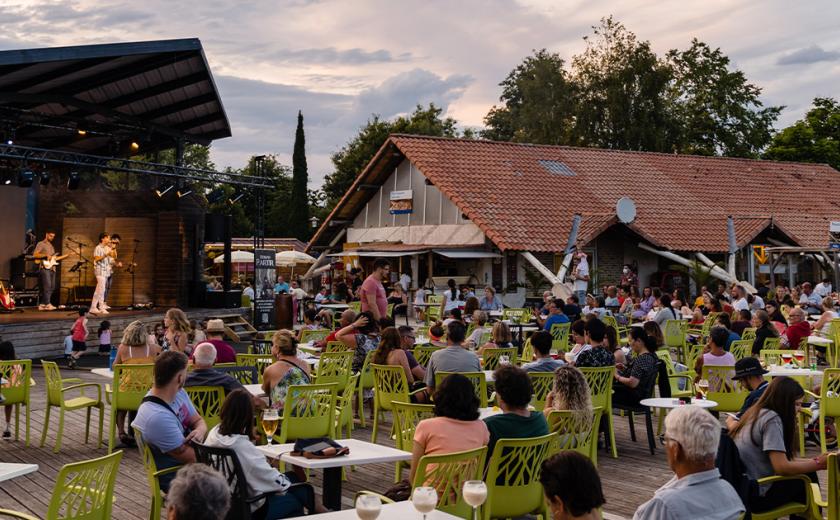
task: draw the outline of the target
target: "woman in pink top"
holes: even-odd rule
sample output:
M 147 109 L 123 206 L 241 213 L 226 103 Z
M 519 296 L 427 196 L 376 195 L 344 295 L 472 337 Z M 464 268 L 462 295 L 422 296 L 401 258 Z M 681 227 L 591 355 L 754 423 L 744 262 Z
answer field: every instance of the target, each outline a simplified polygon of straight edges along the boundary
M 487 445 L 489 441 L 489 431 L 485 423 L 479 419 L 479 402 L 472 384 L 465 376 L 458 374 L 451 374 L 435 389 L 434 400 L 436 417 L 420 421 L 415 431 L 409 482 L 413 483 L 419 460 L 425 455 L 446 454 L 474 449 Z

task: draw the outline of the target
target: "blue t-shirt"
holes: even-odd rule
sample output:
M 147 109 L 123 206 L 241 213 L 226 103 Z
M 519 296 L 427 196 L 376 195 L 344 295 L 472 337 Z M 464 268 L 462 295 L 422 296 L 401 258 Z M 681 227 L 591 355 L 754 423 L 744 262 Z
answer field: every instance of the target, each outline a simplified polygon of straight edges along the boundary
M 131 425 L 141 431 L 144 441 L 151 447 L 158 470 L 169 468 L 182 463 L 167 454 L 183 445 L 185 441 L 185 434 L 189 432 L 190 418 L 198 414 L 186 392 L 182 389 L 176 394 L 174 402 L 168 403 L 172 411 L 167 410 L 157 403 L 149 402 L 143 402 L 139 408 L 136 417 Z M 168 489 L 169 484 L 176 474 L 172 473 L 160 477 L 160 484 L 162 489 Z
M 729 335 L 724 350 L 728 352 L 733 341 L 735 341 L 740 340 L 740 336 L 736 333 L 730 330 Z
M 290 287 L 288 283 L 284 282 L 282 283 L 277 283 L 274 288 L 274 292 L 277 294 L 282 293 L 288 293 L 290 289 Z
M 557 323 L 561 324 L 565 323 L 569 323 L 570 321 L 569 317 L 564 314 L 551 314 L 547 319 L 544 325 L 544 330 L 550 332 L 553 324 Z
M 764 381 L 754 390 L 753 390 L 748 394 L 740 411 L 736 414 L 738 418 L 742 417 L 745 412 L 754 404 L 759 400 L 768 386 L 769 382 Z

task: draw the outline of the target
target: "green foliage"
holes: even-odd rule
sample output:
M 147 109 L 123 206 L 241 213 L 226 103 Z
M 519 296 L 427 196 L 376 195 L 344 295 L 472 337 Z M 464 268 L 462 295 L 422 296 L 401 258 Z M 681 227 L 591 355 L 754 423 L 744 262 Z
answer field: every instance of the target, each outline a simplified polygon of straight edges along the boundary
M 392 121 L 384 121 L 377 115 L 373 115 L 354 138 L 331 157 L 335 171 L 326 177 L 323 189 L 327 199 L 327 206 L 331 208 L 338 202 L 356 178 L 360 174 L 392 132 L 447 137 L 457 137 L 456 121 L 450 117 L 440 118 L 443 110 L 432 103 L 425 109 L 419 104 L 409 116 L 401 116 Z
M 668 269 L 685 274 L 690 277 L 694 284 L 695 290 L 699 293 L 701 287 L 706 286 L 708 287 L 713 278 L 711 274 L 711 268 L 698 260 L 694 259 L 689 261 L 690 265 L 688 267 L 681 264 L 671 264 Z
M 806 113 L 805 118 L 784 129 L 775 135 L 770 146 L 764 154 L 765 158 L 774 160 L 825 163 L 840 171 L 840 104 L 832 98 L 814 98 L 813 107 Z
M 302 113 L 299 111 L 293 154 L 293 168 L 291 194 L 289 205 L 288 230 L 287 236 L 295 237 L 303 241 L 307 241 L 311 234 L 309 226 L 309 202 L 307 188 L 308 179 L 307 164 L 305 152 L 305 138 Z

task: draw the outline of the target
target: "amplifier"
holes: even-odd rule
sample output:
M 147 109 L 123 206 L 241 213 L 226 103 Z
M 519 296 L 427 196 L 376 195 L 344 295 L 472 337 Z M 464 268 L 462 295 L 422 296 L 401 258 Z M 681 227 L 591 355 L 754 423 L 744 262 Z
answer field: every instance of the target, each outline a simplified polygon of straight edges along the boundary
M 95 290 L 95 286 L 73 286 L 70 291 L 68 305 L 83 303 L 87 304 L 91 303 L 93 294 Z
M 38 298 L 39 296 L 38 291 L 31 291 L 15 291 L 12 295 L 15 300 L 15 304 L 17 308 L 26 307 L 33 307 L 38 305 Z

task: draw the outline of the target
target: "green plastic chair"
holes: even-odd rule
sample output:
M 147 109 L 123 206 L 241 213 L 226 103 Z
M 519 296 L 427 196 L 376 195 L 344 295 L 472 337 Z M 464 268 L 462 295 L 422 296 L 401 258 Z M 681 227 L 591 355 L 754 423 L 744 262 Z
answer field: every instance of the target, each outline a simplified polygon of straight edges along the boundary
M 837 466 L 840 464 L 840 454 L 836 453 L 832 453 L 828 455 L 827 466 L 827 500 L 823 501 L 818 483 L 811 483 L 811 489 L 814 500 L 814 505 L 828 511 L 827 518 L 834 519 L 840 518 L 840 467 Z M 821 518 L 820 514 L 811 514 L 815 518 Z
M 548 519 L 548 511 L 540 479 L 540 471 L 542 463 L 551 454 L 551 444 L 557 435 L 552 433 L 540 437 L 512 439 L 499 439 L 496 443 L 487 465 L 486 483 L 488 491 L 486 500 L 482 508 L 482 519 L 487 520 L 494 518 L 512 518 L 534 514 L 539 515 L 544 519 Z
M 263 384 L 263 371 L 274 362 L 273 356 L 269 354 L 236 354 L 236 364 L 242 366 L 251 366 L 257 368 L 258 378 L 258 383 Z
M 781 337 L 766 337 L 761 350 L 779 350 L 781 345 Z
M 756 328 L 752 327 L 748 327 L 743 330 L 741 335 L 741 339 L 744 340 L 754 340 L 756 335 Z
M 580 369 L 588 383 L 593 407 L 599 407 L 602 409 L 607 421 L 607 425 L 608 437 L 607 441 L 610 445 L 613 459 L 618 457 L 613 421 L 612 390 L 612 385 L 614 380 L 615 366 L 609 366 L 607 367 L 582 367 Z
M 791 476 L 773 476 L 762 478 L 757 480 L 758 484 L 770 484 L 781 481 L 790 480 L 801 480 L 805 486 L 806 492 L 806 503 L 790 502 L 770 511 L 758 513 L 752 512 L 750 517 L 754 520 L 774 520 L 792 515 L 797 515 L 821 519 L 822 515 L 816 510 L 816 505 L 814 501 L 813 491 L 808 491 L 813 489 L 813 485 L 810 479 L 805 475 L 795 475 Z M 838 518 L 829 516 L 828 518 Z
M 546 418 L 549 426 L 549 431 L 556 436 L 552 446 L 552 453 L 567 450 L 575 451 L 588 458 L 592 461 L 593 465 L 597 466 L 598 435 L 600 422 L 603 411 L 602 407 L 594 407 L 589 421 L 584 420 L 584 414 L 569 410 L 551 411 Z
M 683 356 L 683 363 L 687 366 L 689 370 L 693 370 L 696 365 L 697 359 L 702 355 L 703 351 L 704 345 L 700 343 L 692 344 L 687 342 L 686 347 Z
M 372 390 L 374 386 L 373 372 L 370 367 L 370 361 L 375 350 L 371 350 L 366 355 L 360 374 L 359 382 L 357 386 L 357 409 L 359 416 L 360 424 L 362 428 L 366 428 L 366 423 L 364 409 L 364 394 L 366 390 Z
M 680 319 L 671 319 L 666 321 L 663 330 L 664 341 L 666 346 L 676 352 L 678 356 L 684 356 L 686 349 L 686 339 L 688 331 L 688 321 Z
M 530 320 L 531 314 L 530 309 L 526 308 L 504 308 L 502 311 L 502 320 L 514 320 L 518 319 L 522 323 L 526 323 Z
M 361 302 L 359 301 L 351 301 L 353 302 L 348 302 L 348 308 L 352 310 L 357 314 L 361 312 Z
M 15 414 L 15 440 L 19 440 L 20 420 L 20 409 L 21 405 L 25 407 L 25 446 L 30 447 L 30 414 L 31 360 L 19 360 L 0 361 L 0 378 L 6 381 L 0 390 L 4 399 L 3 406 L 14 406 Z
M 110 421 L 108 435 L 108 454 L 113 451 L 117 426 L 117 420 L 116 416 L 118 411 L 137 411 L 146 393 L 152 388 L 154 378 L 153 374 L 154 364 L 135 364 L 131 365 L 119 364 L 113 366 L 114 373 L 113 386 L 107 383 L 105 391 L 107 400 L 110 404 Z
M 114 486 L 123 452 L 119 451 L 100 458 L 72 463 L 64 465 L 58 473 L 45 520 L 78 520 L 111 519 Z M 37 517 L 18 512 L 0 509 L 0 516 L 8 516 L 28 520 L 37 520 Z
M 484 472 L 487 446 L 471 450 L 440 455 L 425 455 L 419 460 L 412 487 L 430 486 L 437 490 L 438 498 L 437 510 L 462 518 L 470 518 L 473 509 L 464 500 L 462 494 L 463 483 L 469 480 L 482 480 Z
M 556 323 L 551 326 L 550 334 L 553 336 L 551 350 L 558 352 L 568 352 L 569 350 L 570 323 Z
M 708 380 L 709 385 L 709 389 L 706 395 L 707 399 L 717 402 L 719 405 L 713 408 L 714 411 L 735 413 L 739 412 L 743 405 L 744 401 L 749 394 L 748 390 L 742 390 L 738 382 L 732 379 L 735 373 L 734 366 L 730 365 L 726 366 L 704 365 L 701 374 L 702 379 Z
M 627 328 L 619 325 L 616 318 L 612 315 L 604 314 L 599 319 L 607 326 L 611 326 L 615 329 L 618 336 L 620 342 L 626 343 L 625 339 L 628 333 Z M 622 335 L 624 336 L 622 339 Z
M 434 417 L 434 405 L 430 404 L 416 404 L 405 402 L 394 401 L 392 404 L 392 413 L 394 418 L 395 440 L 396 448 L 403 451 L 412 452 L 413 448 L 414 433 L 417 425 L 421 420 Z M 402 477 L 402 468 L 410 469 L 410 461 L 397 461 L 395 464 L 395 483 L 400 481 Z
M 414 357 L 418 363 L 423 366 L 427 366 L 430 358 L 433 353 L 444 348 L 445 347 L 441 347 L 432 345 L 415 345 L 413 352 Z
M 533 347 L 531 343 L 531 338 L 529 337 L 525 339 L 523 346 L 522 351 L 519 357 L 519 364 L 523 364 L 532 362 L 534 357 L 534 351 Z
M 337 387 L 335 383 L 324 384 L 294 385 L 289 386 L 285 404 L 282 411 L 280 430 L 275 436 L 276 441 L 281 444 L 303 438 L 333 437 L 335 429 L 335 414 Z
M 340 341 L 331 341 L 326 344 L 324 351 L 325 353 L 340 352 L 351 351 L 350 347 L 346 344 Z
M 312 330 L 306 329 L 301 332 L 301 338 L 299 343 L 304 344 L 308 343 L 312 341 L 319 341 L 325 339 L 332 332 L 327 329 L 316 329 Z
M 698 343 L 705 343 L 705 339 L 708 335 L 717 318 L 721 313 L 717 312 L 710 312 L 706 317 L 700 329 L 693 328 L 689 328 L 688 332 L 699 336 L 699 340 Z
M 221 408 L 225 398 L 225 392 L 223 387 L 219 386 L 186 386 L 184 389 L 188 395 L 197 412 L 204 420 L 207 426 L 208 431 L 219 424 Z
M 71 411 L 85 409 L 87 413 L 85 435 L 85 443 L 89 442 L 89 436 L 91 413 L 91 408 L 99 408 L 99 430 L 97 447 L 101 446 L 102 441 L 104 410 L 104 403 L 102 399 L 102 388 L 97 383 L 80 383 L 78 378 L 62 379 L 58 365 L 54 362 L 43 361 L 42 365 L 46 379 L 47 391 L 47 405 L 40 447 L 44 447 L 49 426 L 49 418 L 52 407 L 59 407 L 59 422 L 54 453 L 58 453 L 60 449 L 64 427 L 64 415 L 66 411 Z M 96 398 L 87 397 L 84 392 L 86 388 L 96 388 Z M 65 393 L 73 392 L 79 390 L 79 397 L 66 398 Z M 63 386 L 67 383 L 77 383 L 69 386 Z
M 664 363 L 669 380 L 671 392 L 671 397 L 678 398 L 691 397 L 695 395 L 695 391 L 693 385 L 694 376 L 696 375 L 694 371 L 677 372 L 669 351 L 667 350 L 658 350 L 655 354 Z M 657 409 L 658 419 L 658 428 L 657 433 L 661 435 L 664 424 L 664 418 L 667 413 L 666 409 Z M 680 379 L 685 381 L 685 389 L 680 389 Z
M 384 411 L 393 411 L 393 401 L 409 402 L 411 394 L 403 367 L 399 365 L 383 365 L 371 363 L 374 382 L 374 416 L 371 437 L 371 442 L 376 443 L 380 418 Z
M 536 410 L 541 411 L 544 409 L 546 400 L 548 393 L 553 389 L 554 376 L 554 372 L 529 372 L 528 375 L 531 381 L 533 390 L 531 404 Z
M 319 384 L 334 383 L 337 385 L 337 392 L 342 393 L 348 384 L 352 374 L 352 364 L 354 352 L 349 350 L 342 352 L 337 352 L 325 353 L 320 356 L 315 376 L 311 382 Z
M 142 432 L 138 429 L 134 427 L 135 437 L 142 459 L 151 493 L 151 501 L 150 520 L 160 520 L 161 516 L 161 510 L 165 501 L 165 495 L 162 491 L 160 485 L 160 477 L 176 472 L 183 466 L 179 465 L 159 470 L 149 445 L 144 442 Z
M 439 387 L 443 380 L 450 375 L 457 373 L 468 378 L 473 385 L 477 396 L 480 402 L 480 407 L 488 407 L 488 397 L 486 376 L 485 376 L 484 372 L 435 372 L 435 387 Z
M 504 355 L 507 356 L 511 364 L 516 364 L 519 355 L 517 347 L 510 347 L 506 348 L 486 348 L 483 352 L 483 370 L 496 370 L 500 365 L 500 357 Z
M 742 339 L 733 341 L 730 346 L 730 351 L 733 355 L 737 361 L 743 359 L 752 355 L 752 350 L 753 339 Z
M 829 368 L 824 371 L 820 392 L 819 421 L 821 453 L 827 452 L 825 433 L 825 422 L 827 417 L 831 417 L 835 419 L 835 424 L 840 423 L 837 419 L 840 418 L 840 369 L 834 368 Z
M 360 375 L 358 373 L 351 376 L 343 391 L 338 394 L 336 400 L 336 414 L 337 420 L 335 430 L 338 436 L 342 438 L 350 438 L 353 430 L 353 406 L 354 396 L 358 383 Z M 342 434 L 346 431 L 346 435 Z
M 441 320 L 442 316 L 442 311 L 441 307 L 437 306 L 430 307 L 426 307 L 425 313 L 425 320 L 426 326 L 433 322 Z M 435 302 L 428 302 L 431 303 L 437 303 Z

